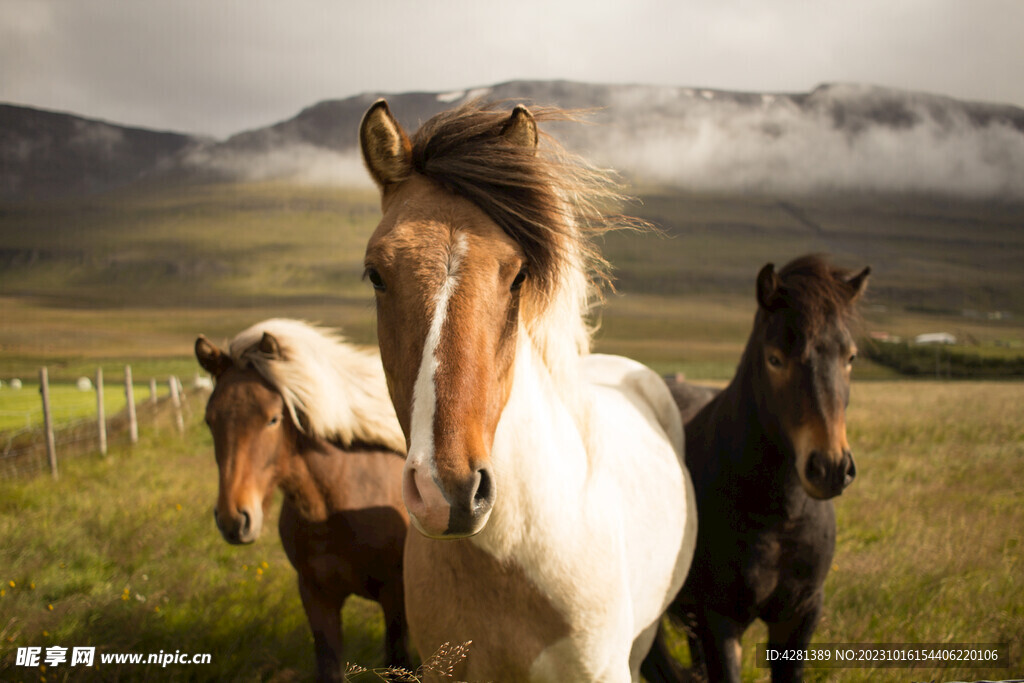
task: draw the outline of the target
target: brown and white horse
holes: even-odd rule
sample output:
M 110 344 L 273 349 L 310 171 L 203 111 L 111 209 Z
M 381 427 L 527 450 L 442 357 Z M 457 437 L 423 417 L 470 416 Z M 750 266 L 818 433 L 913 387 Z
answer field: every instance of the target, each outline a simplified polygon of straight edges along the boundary
M 682 422 L 663 380 L 647 368 L 626 358 L 589 354 L 590 330 L 585 321 L 595 279 L 604 273 L 592 236 L 616 224 L 600 210 L 617 195 L 607 177 L 538 133 L 537 121 L 568 118 L 556 109 L 508 110 L 474 101 L 428 120 L 410 140 L 382 100 L 366 113 L 359 132 L 365 164 L 381 191 L 383 216 L 365 251 L 366 276 L 375 288 L 380 349 L 391 396 L 410 449 L 404 473 L 404 499 L 418 533 L 410 533 L 406 544 L 406 599 L 412 639 L 424 657 L 446 642 L 473 641 L 459 675 L 470 680 L 638 681 L 640 663 L 653 639 L 659 618 L 685 577 L 695 545 L 696 525 L 692 487 L 682 459 Z
M 235 336 L 225 353 L 200 336 L 195 345 L 197 360 L 217 381 L 206 410 L 220 476 L 215 521 L 226 541 L 233 543 L 252 543 L 261 535 L 265 509 L 277 487 L 285 493 L 278 526 L 283 546 L 297 573 L 301 598 L 314 638 L 319 680 L 343 680 L 341 608 L 352 593 L 381 603 L 385 615 L 387 660 L 392 665 L 408 666 L 401 558 L 409 520 L 400 496 L 405 443 L 388 397 L 379 358 L 345 343 L 328 332 L 295 320 L 273 319 L 254 325 Z

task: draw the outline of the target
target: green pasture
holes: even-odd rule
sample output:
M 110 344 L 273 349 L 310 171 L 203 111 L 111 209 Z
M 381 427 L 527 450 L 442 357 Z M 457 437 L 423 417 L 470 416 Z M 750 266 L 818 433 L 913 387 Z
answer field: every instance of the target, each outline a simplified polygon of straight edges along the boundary
M 60 381 L 93 374 L 95 364 L 110 361 L 152 364 L 154 376 L 189 374 L 191 347 L 198 333 L 221 343 L 249 324 L 274 316 L 300 318 L 341 328 L 354 343 L 375 344 L 375 318 L 369 285 L 361 280 L 365 243 L 379 219 L 379 201 L 374 191 L 271 183 L 135 187 L 103 195 L 41 203 L 0 202 L 0 377 L 33 376 L 44 363 Z M 754 276 L 766 261 L 780 266 L 802 252 L 829 252 L 845 268 L 873 267 L 864 309 L 867 330 L 908 338 L 926 332 L 951 332 L 975 354 L 1017 357 L 1024 353 L 1024 209 L 1020 205 L 943 200 L 926 197 L 771 197 L 668 193 L 656 188 L 637 188 L 642 199 L 624 208 L 654 223 L 658 231 L 608 233 L 599 242 L 617 280 L 601 312 L 597 349 L 642 357 L 663 373 L 681 371 L 694 378 L 725 379 L 731 375 L 754 313 Z M 894 373 L 875 366 L 863 376 L 894 378 Z
M 59 482 L 45 476 L 0 480 L 0 680 L 180 680 L 303 681 L 313 677 L 312 643 L 291 570 L 275 531 L 276 504 L 262 539 L 252 546 L 234 547 L 221 540 L 210 515 L 217 488 L 211 440 L 195 406 L 184 439 L 167 426 L 145 428 L 137 446 L 117 445 L 106 458 L 87 455 L 62 461 Z M 1024 475 L 1024 426 L 1019 407 L 1024 399 L 1024 385 L 1009 383 L 878 382 L 855 383 L 849 417 L 850 439 L 858 459 L 859 479 L 836 503 L 839 523 L 838 547 L 817 642 L 1011 643 L 1015 659 L 1009 669 L 852 669 L 808 672 L 809 680 L 970 680 L 1018 677 L 1024 672 L 1024 594 L 1018 589 L 1024 570 L 1024 516 L 1019 483 Z M 17 646 L 95 646 L 98 652 L 180 652 L 212 654 L 210 666 L 137 666 L 36 670 L 15 667 Z M 364 667 L 382 666 L 382 621 L 378 606 L 354 598 L 345 609 L 347 659 Z M 765 628 L 756 625 L 744 639 L 744 679 L 763 680 L 767 672 L 754 666 L 754 645 L 765 640 Z M 678 631 L 671 638 L 680 659 L 688 656 Z
M 39 383 L 25 383 L 20 390 L 11 389 L 7 383 L 0 391 L 0 432 L 4 432 L 39 426 L 43 423 L 43 411 Z M 73 385 L 51 383 L 49 389 L 52 420 L 55 428 L 67 423 L 82 419 L 95 417 L 97 413 L 97 400 L 95 388 L 83 392 Z M 105 380 L 104 385 L 104 408 L 106 416 L 111 416 L 123 410 L 127 404 L 124 382 L 114 386 Z M 150 388 L 148 384 L 133 383 L 133 392 L 136 403 L 149 400 Z M 163 381 L 157 388 L 157 398 L 169 395 L 169 386 Z
M 108 416 L 124 408 L 123 365 L 131 363 L 137 401 L 148 398 L 148 379 L 155 377 L 164 396 L 170 374 L 188 384 L 198 368 L 191 351 L 199 333 L 221 345 L 244 327 L 273 316 L 299 318 L 342 329 L 351 342 L 375 344 L 375 318 L 371 288 L 361 281 L 363 250 L 380 214 L 374 191 L 264 184 L 148 188 L 46 203 L 0 202 L 0 433 L 39 419 L 38 367 L 48 367 L 57 420 L 94 414 L 96 394 L 73 389 L 74 380 L 104 368 Z M 60 479 L 21 477 L 0 482 L 0 681 L 173 680 L 294 681 L 313 677 L 312 644 L 289 565 L 271 522 L 259 544 L 231 547 L 220 538 L 210 515 L 216 494 L 216 469 L 200 406 L 191 405 L 184 439 L 169 425 L 144 424 L 138 445 L 112 440 L 110 454 L 61 458 Z M 652 187 L 629 209 L 658 225 L 660 233 L 608 233 L 600 244 L 618 279 L 598 313 L 595 349 L 635 357 L 662 373 L 721 383 L 731 377 L 754 318 L 754 279 L 760 267 L 813 251 L 830 252 L 842 266 L 874 268 L 864 305 L 865 331 L 908 339 L 925 332 L 950 332 L 965 353 L 1011 361 L 1024 355 L 1024 208 L 1014 205 L 909 197 L 781 198 L 667 194 Z M 1010 642 L 1016 659 L 1010 669 L 912 669 L 808 671 L 809 680 L 973 680 L 1024 676 L 1024 599 L 1019 578 L 1023 573 L 1024 383 L 908 380 L 860 355 L 848 421 L 860 475 L 838 502 L 839 541 L 818 642 Z M 213 662 L 203 667 L 26 670 L 15 666 L 17 646 L 93 646 L 106 653 L 211 653 Z M 364 667 L 382 665 L 382 622 L 376 605 L 355 599 L 346 608 L 347 657 Z M 753 646 L 767 637 L 759 625 L 744 640 L 744 678 L 763 681 L 768 673 L 754 667 Z M 671 643 L 685 660 L 685 645 L 676 631 Z M 19 393 L 5 386 L 14 376 L 26 383 Z

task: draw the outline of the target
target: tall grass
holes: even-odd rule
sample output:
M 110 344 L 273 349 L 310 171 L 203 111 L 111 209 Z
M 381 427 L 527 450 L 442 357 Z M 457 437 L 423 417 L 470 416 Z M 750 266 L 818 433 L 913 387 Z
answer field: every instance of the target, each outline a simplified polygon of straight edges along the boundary
M 1012 660 L 1010 668 L 807 669 L 808 680 L 874 681 L 879 680 L 965 680 L 1019 678 L 1024 674 L 1024 596 L 1020 589 L 1024 568 L 1024 486 L 1024 385 L 1007 383 L 855 382 L 848 418 L 849 437 L 858 465 L 858 478 L 836 502 L 838 535 L 834 564 L 826 583 L 825 609 L 814 643 L 1010 643 Z M 743 638 L 743 678 L 764 679 L 769 672 L 754 665 L 754 644 L 767 642 L 767 629 L 758 622 Z M 680 658 L 688 656 L 679 633 L 673 643 Z
M 146 429 L 137 447 L 116 447 L 108 458 L 84 457 L 66 461 L 58 483 L 44 477 L 0 481 L 0 680 L 202 680 L 279 681 L 306 680 L 315 674 L 312 643 L 293 577 L 271 522 L 258 543 L 238 548 L 223 542 L 210 515 L 216 492 L 216 471 L 209 434 L 199 420 L 200 406 L 194 406 L 187 434 L 180 439 L 170 427 Z M 1009 669 L 884 669 L 807 670 L 809 680 L 975 680 L 1024 674 L 1024 601 L 1019 578 L 1024 575 L 1022 481 L 1024 477 L 1024 385 L 1003 383 L 855 382 L 849 416 L 850 439 L 858 461 L 858 480 L 836 503 L 839 529 L 836 561 L 827 582 L 825 612 L 815 640 L 825 642 L 1010 642 L 1015 660 Z M 30 670 L 15 665 L 18 646 L 95 646 L 98 653 L 211 653 L 210 665 L 70 667 Z M 346 659 L 367 670 L 383 666 L 383 620 L 375 604 L 352 598 L 345 611 Z M 761 680 L 768 674 L 754 664 L 754 645 L 767 639 L 763 625 L 754 626 L 744 640 L 744 679 Z M 682 659 L 687 655 L 678 633 L 671 642 Z
M 0 389 L 0 432 L 33 427 L 43 423 L 43 412 L 39 385 L 26 383 L 19 391 L 6 386 Z M 55 426 L 82 419 L 95 417 L 97 410 L 97 397 L 95 389 L 81 390 L 74 386 L 49 383 L 51 414 Z M 104 407 L 106 415 L 113 415 L 126 408 L 127 400 L 123 382 L 115 383 L 104 381 Z M 132 384 L 136 403 L 148 400 L 150 395 L 149 384 Z M 157 397 L 165 397 L 170 393 L 166 382 L 162 382 L 157 388 Z
M 211 512 L 217 490 L 217 472 L 206 427 L 194 419 L 184 439 L 169 428 L 144 433 L 139 445 L 115 449 L 107 458 L 76 458 L 63 463 L 59 482 L 44 477 L 0 481 L 0 660 L 0 680 L 271 680 L 307 680 L 314 675 L 312 640 L 299 600 L 294 573 L 283 552 L 272 521 L 257 544 L 242 547 L 228 546 L 216 531 Z M 190 666 L 59 667 L 34 671 L 16 666 L 16 647 L 94 646 L 99 653 L 211 653 L 212 664 Z M 347 651 L 354 661 L 382 664 L 383 623 L 377 605 L 353 598 L 345 608 Z

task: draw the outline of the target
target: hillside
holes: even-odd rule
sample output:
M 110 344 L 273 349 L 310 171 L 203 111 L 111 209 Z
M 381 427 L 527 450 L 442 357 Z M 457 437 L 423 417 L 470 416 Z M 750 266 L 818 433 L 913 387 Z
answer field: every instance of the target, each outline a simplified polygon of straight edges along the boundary
M 179 186 L 39 203 L 0 204 L 0 368 L 32 367 L 43 358 L 187 356 L 198 332 L 221 340 L 263 317 L 292 316 L 342 326 L 353 341 L 374 343 L 374 317 L 369 286 L 361 280 L 364 246 L 380 215 L 376 192 L 273 183 Z M 874 268 L 866 307 L 869 329 L 906 337 L 942 330 L 996 353 L 1019 353 L 1024 341 L 1024 210 L 1020 205 L 901 197 L 793 197 L 664 192 L 649 194 L 629 209 L 658 224 L 662 234 L 607 234 L 601 247 L 615 269 L 616 292 L 609 295 L 598 338 L 598 349 L 640 357 L 667 371 L 685 367 L 692 373 L 721 378 L 731 372 L 750 326 L 755 272 L 767 261 L 780 265 L 805 251 L 831 251 L 842 266 Z
M 587 110 L 591 126 L 553 126 L 551 131 L 569 147 L 600 164 L 617 170 L 634 185 L 698 192 L 743 192 L 801 194 L 868 192 L 888 194 L 911 193 L 985 199 L 1024 201 L 1024 110 L 1012 106 L 971 102 L 923 93 L 852 84 L 826 84 L 806 93 L 744 93 L 675 86 L 589 84 L 563 81 L 516 81 L 449 93 L 370 93 L 313 104 L 288 120 L 219 141 L 127 128 L 66 115 L 9 106 L 0 107 L 0 197 L 15 199 L 62 196 L 105 190 L 144 177 L 157 184 L 281 180 L 368 187 L 368 182 L 355 150 L 359 119 L 374 100 L 385 95 L 397 117 L 411 130 L 438 111 L 476 97 Z
M 126 127 L 72 115 L 0 104 L 0 198 L 24 200 L 93 194 L 135 182 L 169 163 L 172 157 L 200 140 L 191 136 Z
M 591 111 L 589 126 L 554 126 L 552 132 L 572 149 L 618 171 L 635 184 L 664 186 L 691 191 L 802 193 L 865 191 L 888 193 L 914 192 L 977 198 L 1024 199 L 1024 110 L 1009 106 L 965 102 L 928 94 L 857 85 L 823 85 L 806 94 L 740 93 L 682 87 L 586 84 L 560 81 L 516 81 L 493 86 L 449 93 L 369 93 L 345 99 L 321 102 L 272 127 L 242 133 L 222 142 L 205 144 L 182 156 L 182 167 L 228 180 L 300 179 L 345 184 L 367 184 L 356 154 L 356 133 L 361 116 L 374 100 L 385 95 L 396 116 L 411 130 L 439 111 L 474 97 L 552 105 Z
M 998 354 L 1020 354 L 1024 333 L 1024 111 L 1010 107 L 962 102 L 929 95 L 856 86 L 823 86 L 807 94 L 763 95 L 649 86 L 592 85 L 563 82 L 513 82 L 475 91 L 388 95 L 392 108 L 409 128 L 444 108 L 476 95 L 594 109 L 593 124 L 554 128 L 567 145 L 623 172 L 641 201 L 626 208 L 658 225 L 661 234 L 609 234 L 602 245 L 617 278 L 617 292 L 608 297 L 598 347 L 642 356 L 664 369 L 711 358 L 718 377 L 730 372 L 749 325 L 754 274 L 767 261 L 780 265 L 803 252 L 829 252 L 845 267 L 873 267 L 867 307 L 869 329 L 901 336 L 944 330 Z M 0 352 L 5 363 L 108 354 L 186 355 L 196 333 L 225 337 L 262 317 L 285 314 L 343 326 L 356 341 L 373 342 L 373 308 L 361 271 L 364 246 L 379 216 L 379 202 L 354 149 L 358 121 L 377 93 L 317 104 L 292 119 L 219 142 L 124 128 L 64 115 L 0 109 L 13 123 L 0 131 L 0 196 Z

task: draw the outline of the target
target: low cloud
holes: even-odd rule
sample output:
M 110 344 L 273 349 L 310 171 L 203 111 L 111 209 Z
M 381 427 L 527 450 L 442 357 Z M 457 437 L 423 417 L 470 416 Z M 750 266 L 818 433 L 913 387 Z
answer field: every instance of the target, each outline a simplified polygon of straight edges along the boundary
M 646 86 L 603 86 L 594 125 L 574 126 L 554 125 L 551 131 L 569 147 L 601 165 L 611 167 L 638 185 L 661 185 L 696 191 L 759 192 L 795 194 L 825 192 L 915 192 L 974 198 L 1024 199 L 1024 111 L 1008 107 L 970 104 L 947 98 L 865 86 L 824 86 L 806 95 L 764 95 Z M 367 187 L 372 185 L 355 150 L 328 149 L 275 132 L 259 137 L 260 143 L 249 146 L 213 145 L 193 150 L 185 160 L 190 165 L 245 180 L 286 179 L 309 183 Z M 453 106 L 470 95 L 459 92 L 444 96 Z
M 359 157 L 353 153 L 339 152 L 307 144 L 296 143 L 261 151 L 200 148 L 188 152 L 183 161 L 185 166 L 237 180 L 250 181 L 286 180 L 314 185 L 322 185 L 352 187 L 371 187 L 372 183 Z
M 817 101 L 800 102 L 788 97 L 760 96 L 760 102 L 738 101 L 707 91 L 693 91 L 686 110 L 673 116 L 653 116 L 648 113 L 614 114 L 616 121 L 586 142 L 595 159 L 612 166 L 637 182 L 665 184 L 696 190 L 760 191 L 795 193 L 835 191 L 927 192 L 969 197 L 1024 197 L 1024 132 L 1007 119 L 995 118 L 982 122 L 952 100 L 942 108 L 934 100 L 871 101 L 871 95 L 841 90 L 824 93 Z

